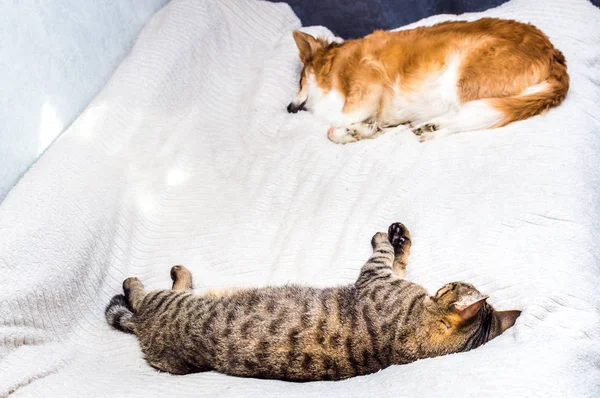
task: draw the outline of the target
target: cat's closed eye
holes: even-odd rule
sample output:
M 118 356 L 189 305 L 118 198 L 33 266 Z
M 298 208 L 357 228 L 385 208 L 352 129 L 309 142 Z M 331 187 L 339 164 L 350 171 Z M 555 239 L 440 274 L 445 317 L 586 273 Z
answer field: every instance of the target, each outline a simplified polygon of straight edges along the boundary
M 451 329 L 451 324 L 447 321 L 443 319 L 441 320 L 440 321 L 440 322 L 442 326 L 445 330 L 447 330 Z

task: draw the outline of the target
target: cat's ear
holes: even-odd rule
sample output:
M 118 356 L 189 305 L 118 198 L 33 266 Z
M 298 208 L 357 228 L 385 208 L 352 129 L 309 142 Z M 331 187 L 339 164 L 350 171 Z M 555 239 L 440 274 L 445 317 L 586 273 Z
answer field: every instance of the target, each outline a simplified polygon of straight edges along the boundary
M 324 43 L 323 40 L 316 39 L 310 35 L 297 30 L 293 31 L 293 37 L 295 41 L 298 48 L 301 61 L 305 64 L 311 60 L 314 54 L 318 49 L 322 48 Z
M 510 310 L 506 311 L 495 311 L 495 317 L 499 320 L 500 324 L 501 332 L 502 333 L 506 330 L 511 327 L 515 324 L 517 318 L 520 316 L 521 312 L 520 310 Z
M 489 297 L 490 296 L 479 295 L 481 296 L 468 296 L 464 297 L 453 305 L 453 310 L 461 317 L 463 321 L 467 321 L 475 316 Z

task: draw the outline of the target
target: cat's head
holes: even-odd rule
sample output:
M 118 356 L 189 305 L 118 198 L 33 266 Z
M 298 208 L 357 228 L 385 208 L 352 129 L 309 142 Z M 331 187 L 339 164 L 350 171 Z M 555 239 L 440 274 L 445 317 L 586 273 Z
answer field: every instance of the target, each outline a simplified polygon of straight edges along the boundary
M 431 354 L 438 355 L 454 352 L 461 352 L 476 348 L 501 334 L 507 329 L 514 325 L 521 312 L 517 310 L 505 311 L 497 311 L 486 301 L 488 297 L 482 294 L 472 285 L 460 282 L 455 282 L 446 285 L 437 291 L 434 295 L 427 297 L 424 301 L 425 310 L 422 319 L 421 348 L 425 350 L 432 350 Z

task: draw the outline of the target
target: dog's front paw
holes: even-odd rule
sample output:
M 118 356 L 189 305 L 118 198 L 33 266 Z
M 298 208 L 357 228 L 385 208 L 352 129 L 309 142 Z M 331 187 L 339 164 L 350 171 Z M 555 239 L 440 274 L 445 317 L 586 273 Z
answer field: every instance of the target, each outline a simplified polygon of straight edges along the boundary
M 440 129 L 438 125 L 430 123 L 426 123 L 421 125 L 420 126 L 413 129 L 412 130 L 412 131 L 415 135 L 420 136 L 425 135 L 423 134 L 434 132 Z
M 452 134 L 452 131 L 446 128 L 441 128 L 440 125 L 433 123 L 429 123 L 427 124 L 423 124 L 416 128 L 412 129 L 412 132 L 418 136 L 420 142 L 423 142 L 438 138 L 444 137 Z
M 398 222 L 390 225 L 388 232 L 388 238 L 390 242 L 394 248 L 396 254 L 402 252 L 403 246 L 409 242 L 410 242 L 410 234 L 408 228 L 403 224 Z
M 357 133 L 346 128 L 340 127 L 331 127 L 328 131 L 327 135 L 329 140 L 337 144 L 345 144 L 354 142 L 359 141 L 360 137 Z

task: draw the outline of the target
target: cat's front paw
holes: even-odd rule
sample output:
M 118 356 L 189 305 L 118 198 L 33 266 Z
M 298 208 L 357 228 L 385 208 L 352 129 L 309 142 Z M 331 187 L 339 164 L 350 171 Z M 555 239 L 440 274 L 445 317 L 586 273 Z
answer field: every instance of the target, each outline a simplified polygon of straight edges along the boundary
M 384 232 L 378 232 L 372 237 L 371 244 L 373 248 L 374 249 L 382 243 L 386 243 L 389 242 L 388 238 L 388 234 Z
M 410 234 L 408 229 L 403 223 L 398 222 L 390 225 L 388 232 L 388 238 L 394 249 L 397 254 L 401 253 L 404 245 L 410 242 Z

